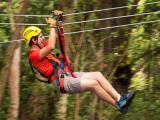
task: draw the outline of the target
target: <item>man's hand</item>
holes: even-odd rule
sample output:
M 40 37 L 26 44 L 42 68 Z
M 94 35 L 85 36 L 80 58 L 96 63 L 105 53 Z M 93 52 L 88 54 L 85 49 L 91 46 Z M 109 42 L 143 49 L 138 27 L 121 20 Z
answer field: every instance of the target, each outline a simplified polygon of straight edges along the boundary
M 47 18 L 46 19 L 46 23 L 50 25 L 50 27 L 56 27 L 57 25 L 57 21 L 53 18 L 49 18 L 51 17 Z
M 58 10 L 54 10 L 53 13 L 54 16 L 62 16 L 63 15 L 63 11 Z
M 63 13 L 63 12 L 59 10 L 55 10 L 54 12 L 53 10 L 53 15 L 57 21 L 63 21 L 63 15 L 62 17 Z

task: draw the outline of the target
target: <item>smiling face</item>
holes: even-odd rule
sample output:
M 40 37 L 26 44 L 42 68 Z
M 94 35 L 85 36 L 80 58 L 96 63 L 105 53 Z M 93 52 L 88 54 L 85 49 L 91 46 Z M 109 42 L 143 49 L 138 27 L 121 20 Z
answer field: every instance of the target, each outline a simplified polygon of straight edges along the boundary
M 43 47 L 43 43 L 45 39 L 44 35 L 41 33 L 36 37 L 33 37 L 32 40 L 34 45 L 37 45 L 42 48 Z
M 37 44 L 38 43 L 40 45 L 44 42 L 45 38 L 43 34 L 41 33 L 40 33 L 37 38 L 38 40 Z

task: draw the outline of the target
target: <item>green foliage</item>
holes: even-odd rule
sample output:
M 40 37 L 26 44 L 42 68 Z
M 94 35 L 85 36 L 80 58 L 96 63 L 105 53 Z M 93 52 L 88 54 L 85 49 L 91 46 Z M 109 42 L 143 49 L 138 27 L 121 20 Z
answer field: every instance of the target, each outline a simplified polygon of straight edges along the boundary
M 9 106 L 8 102 L 9 104 L 10 98 L 8 96 L 7 90 L 9 89 L 6 89 L 5 92 L 6 93 L 3 99 L 3 104 L 0 108 L 0 120 L 6 120 L 8 116 L 7 116 L 6 112 L 7 114 L 7 110 Z
M 141 71 L 140 71 L 136 73 L 133 77 L 131 81 L 132 82 L 130 87 L 135 89 L 136 90 L 144 90 L 145 89 L 147 85 L 147 81 L 146 80 L 147 76 L 145 75 L 146 74 Z
M 160 78 L 159 72 L 160 66 L 159 58 L 160 46 L 160 32 L 159 34 L 160 27 L 158 22 L 153 24 L 147 24 L 135 26 L 134 28 L 130 28 L 124 29 L 126 36 L 127 40 L 123 43 L 119 45 L 113 47 L 114 41 L 110 42 L 112 39 L 116 41 L 120 34 L 118 30 L 111 30 L 109 34 L 108 31 L 98 31 L 90 32 L 82 34 L 74 35 L 70 36 L 70 40 L 71 44 L 69 46 L 68 54 L 71 59 L 72 66 L 73 66 L 75 71 L 95 71 L 100 70 L 106 74 L 106 68 L 102 68 L 101 64 L 106 62 L 110 65 L 114 65 L 122 56 L 121 52 L 122 53 L 126 48 L 125 44 L 128 43 L 128 48 L 127 55 L 123 61 L 119 66 L 123 66 L 128 65 L 132 71 L 133 76 L 131 76 L 130 89 L 137 90 L 138 92 L 127 114 L 121 115 L 117 110 L 117 109 L 101 101 L 97 100 L 97 104 L 93 108 L 92 104 L 95 96 L 89 93 L 85 93 L 79 94 L 79 98 L 75 95 L 69 95 L 67 102 L 67 120 L 73 120 L 75 116 L 76 102 L 80 99 L 80 107 L 79 114 L 80 120 L 88 120 L 94 108 L 96 108 L 95 115 L 95 119 L 99 120 L 98 119 L 99 116 L 103 116 L 102 119 L 109 120 L 116 120 L 114 119 L 123 120 L 160 120 L 160 99 L 159 101 L 160 94 L 159 90 L 160 90 L 159 84 L 160 84 L 159 78 Z M 21 47 L 21 65 L 20 98 L 20 113 L 25 113 L 28 119 L 43 120 L 58 119 L 57 112 L 55 106 L 59 100 L 59 96 L 55 96 L 52 85 L 42 85 L 37 83 L 31 70 L 28 61 L 28 47 L 25 46 L 24 42 L 22 42 Z M 26 14 L 40 14 L 45 15 L 50 14 L 52 10 L 57 7 L 57 0 L 46 1 L 42 0 L 30 0 L 28 9 Z M 74 10 L 78 11 L 85 11 L 97 9 L 96 4 L 103 1 L 91 0 L 79 0 L 77 4 L 70 2 L 74 5 L 69 6 L 74 6 Z M 100 24 L 99 22 L 92 22 L 90 23 L 75 24 L 70 27 L 71 31 L 77 31 L 81 30 L 98 28 Z M 79 15 L 69 18 L 73 21 L 90 20 L 99 18 L 98 14 L 94 13 Z M 158 3 L 154 5 L 148 5 L 140 6 L 136 9 L 138 14 L 139 13 L 155 11 L 158 11 L 160 6 Z M 10 26 L 2 26 L 0 29 L 0 36 L 1 42 L 10 40 Z M 9 100 L 8 94 L 5 94 L 3 106 L 0 109 L 0 119 L 5 120 L 7 117 L 7 111 Z M 158 20 L 160 15 L 155 15 L 147 15 L 143 17 L 137 17 L 133 18 L 129 21 L 130 23 L 139 21 Z M 3 68 L 5 51 L 9 44 L 8 42 L 4 44 L 0 44 L 0 69 Z M 44 18 L 38 17 L 26 17 L 24 22 L 29 23 L 43 23 L 45 22 Z M 111 50 L 107 55 L 103 52 L 105 45 L 106 40 L 110 44 Z M 19 2 L 18 0 L 13 0 L 13 4 L 12 8 L 14 13 L 17 13 Z M 9 20 L 7 16 L 2 16 L 4 17 L 0 17 L 0 22 L 8 22 Z M 140 0 L 137 4 L 156 1 L 154 0 Z M 0 2 L 0 7 L 5 8 L 7 7 L 7 2 L 2 1 L 4 2 Z M 40 26 L 44 31 L 44 34 L 48 35 L 48 28 Z M 65 6 L 64 11 L 73 11 L 73 9 Z M 126 78 L 127 71 L 126 74 L 122 74 L 117 78 Z M 128 0 L 128 4 L 133 4 L 135 0 Z M 7 9 L 2 9 L 1 13 L 8 13 Z M 112 72 L 112 69 L 109 69 L 109 72 Z M 129 8 L 128 13 L 130 12 L 131 8 Z M 31 96 L 34 94 L 36 96 Z M 130 33 L 128 36 L 128 32 Z

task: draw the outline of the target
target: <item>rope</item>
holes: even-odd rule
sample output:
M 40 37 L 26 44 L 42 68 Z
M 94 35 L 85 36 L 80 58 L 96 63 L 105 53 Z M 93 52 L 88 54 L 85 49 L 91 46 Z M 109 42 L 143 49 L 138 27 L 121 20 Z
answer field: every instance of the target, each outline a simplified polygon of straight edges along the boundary
M 99 28 L 95 29 L 85 30 L 80 31 L 70 32 L 64 33 L 65 35 L 69 35 L 81 33 L 88 32 L 97 31 L 110 29 L 124 27 L 138 25 L 142 24 L 146 24 L 151 23 L 160 22 L 160 20 L 155 20 L 153 21 L 139 22 L 138 23 L 128 24 L 115 26 L 109 27 Z M 23 39 L 19 39 L 17 40 L 8 41 L 4 42 L 0 42 L 0 44 L 13 42 L 25 40 Z M 44 36 L 47 37 L 49 36 Z
M 75 24 L 84 23 L 93 22 L 97 21 L 108 20 L 116 19 L 130 17 L 137 16 L 146 15 L 155 14 L 159 14 L 160 12 L 160 11 L 155 11 L 157 12 L 151 12 L 139 14 L 128 15 L 124 16 L 112 17 L 99 19 L 89 20 L 85 21 L 81 21 L 66 23 L 63 24 L 65 25 Z
M 157 20 L 153 21 L 142 22 L 131 24 L 121 25 L 109 27 L 99 28 L 95 29 L 85 30 L 73 32 L 65 33 L 67 35 L 75 34 L 79 33 L 90 32 L 95 31 L 104 30 L 116 28 L 124 27 L 137 25 L 142 24 L 152 23 L 156 22 L 160 22 L 160 20 Z
M 5 40 L 5 42 L 0 42 L 0 44 L 7 43 L 16 42 L 20 41 L 24 41 L 24 39 L 19 39 L 10 41 Z
M 30 23 L 32 24 L 26 23 L 0 23 L 0 25 L 9 25 L 13 24 L 19 26 L 24 26 L 22 25 L 30 26 L 35 25 L 40 26 L 44 26 L 49 24 L 36 24 Z
M 86 23 L 99 21 L 108 20 L 116 19 L 123 18 L 131 17 L 136 16 L 150 15 L 153 14 L 159 14 L 160 12 L 160 11 L 155 11 L 157 12 L 151 12 L 138 14 L 128 15 L 124 16 L 112 17 L 107 18 L 109 17 L 105 18 L 97 19 L 82 21 L 73 22 L 67 23 L 62 24 L 64 25 L 68 25 L 75 24 Z M 31 23 L 33 24 L 23 23 L 0 23 L 0 25 L 4 25 L 13 24 L 21 26 L 21 25 L 32 26 L 32 25 L 43 26 L 44 26 L 48 24 L 35 24 Z
M 63 15 L 64 16 L 68 16 L 77 15 L 89 13 L 98 12 L 112 10 L 120 9 L 125 8 L 133 7 L 145 5 L 157 4 L 160 3 L 160 1 L 156 1 L 158 2 L 152 2 L 140 4 L 136 5 L 138 4 L 134 5 L 130 5 L 126 6 L 116 7 L 109 8 L 96 10 L 87 11 L 75 13 L 71 13 Z M 0 16 L 16 16 L 23 17 L 21 16 L 28 17 L 52 17 L 52 15 L 33 15 L 19 14 L 0 14 Z
M 87 11 L 76 13 L 72 13 L 64 15 L 65 16 L 77 15 L 82 14 L 90 13 L 97 12 L 106 11 L 119 9 L 126 8 L 139 6 L 146 5 L 156 4 L 160 3 L 160 1 L 156 2 L 152 2 L 146 3 L 136 5 L 132 5 L 117 7 L 109 8 L 105 9 L 101 9 L 97 10 Z

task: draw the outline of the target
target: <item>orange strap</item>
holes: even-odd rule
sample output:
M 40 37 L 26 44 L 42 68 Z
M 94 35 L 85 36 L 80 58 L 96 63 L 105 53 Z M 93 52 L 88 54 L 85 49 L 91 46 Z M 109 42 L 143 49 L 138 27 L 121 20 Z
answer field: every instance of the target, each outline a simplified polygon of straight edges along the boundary
M 66 91 L 64 89 L 64 78 L 60 78 L 60 89 L 62 93 L 66 93 Z
M 62 62 L 52 54 L 49 54 L 45 57 L 47 57 L 47 59 L 57 62 L 59 64 Z

